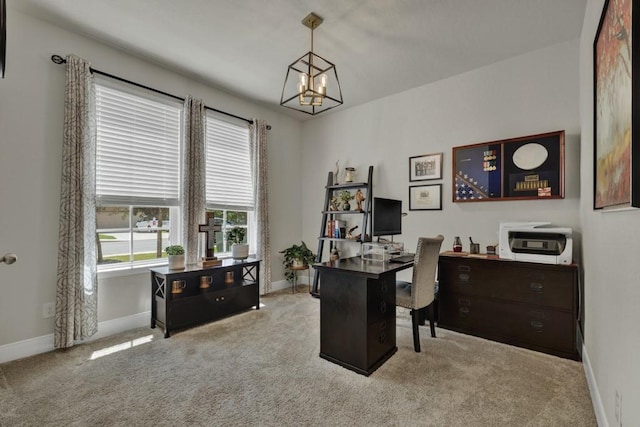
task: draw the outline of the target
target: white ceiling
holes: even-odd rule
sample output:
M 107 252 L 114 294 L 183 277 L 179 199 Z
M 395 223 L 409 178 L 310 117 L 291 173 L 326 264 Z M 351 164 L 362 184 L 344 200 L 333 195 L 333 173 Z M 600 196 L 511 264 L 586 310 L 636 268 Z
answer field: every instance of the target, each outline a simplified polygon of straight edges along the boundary
M 337 111 L 471 70 L 514 56 L 579 37 L 587 0 L 180 0 L 13 0 L 13 6 L 24 12 L 123 49 L 232 93 L 264 103 L 300 119 L 310 117 L 278 106 L 287 66 L 310 49 L 310 30 L 300 23 L 311 10 L 324 18 L 324 22 L 314 33 L 314 52 L 336 64 L 345 104 L 332 111 Z M 117 65 L 100 67 L 102 71 L 118 74 Z M 51 52 L 64 55 L 72 52 Z

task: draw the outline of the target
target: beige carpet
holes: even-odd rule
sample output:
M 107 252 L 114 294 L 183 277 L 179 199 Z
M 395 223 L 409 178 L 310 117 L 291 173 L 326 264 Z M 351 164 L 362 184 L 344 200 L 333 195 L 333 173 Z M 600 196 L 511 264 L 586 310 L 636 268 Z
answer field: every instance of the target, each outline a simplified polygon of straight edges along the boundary
M 370 377 L 364 377 L 319 358 L 319 301 L 302 292 L 295 295 L 281 292 L 262 298 L 263 308 L 175 334 L 164 340 L 159 329 L 142 328 L 79 346 L 64 352 L 54 352 L 0 365 L 0 426 L 247 426 L 409 426 L 596 426 L 595 419 L 581 363 L 438 329 L 438 338 L 431 339 L 427 327 L 421 328 L 422 353 L 413 352 L 410 319 L 405 311 L 398 313 L 397 342 L 399 351 Z M 95 352 L 109 348 L 121 350 L 105 355 Z

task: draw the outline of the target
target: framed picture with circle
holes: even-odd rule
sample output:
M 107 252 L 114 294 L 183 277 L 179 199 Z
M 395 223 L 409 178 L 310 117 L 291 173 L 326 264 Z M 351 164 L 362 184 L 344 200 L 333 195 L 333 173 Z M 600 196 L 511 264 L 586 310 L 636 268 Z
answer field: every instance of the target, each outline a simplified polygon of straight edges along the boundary
M 564 130 L 542 134 L 457 147 L 453 147 L 453 202 L 467 202 L 564 198 Z

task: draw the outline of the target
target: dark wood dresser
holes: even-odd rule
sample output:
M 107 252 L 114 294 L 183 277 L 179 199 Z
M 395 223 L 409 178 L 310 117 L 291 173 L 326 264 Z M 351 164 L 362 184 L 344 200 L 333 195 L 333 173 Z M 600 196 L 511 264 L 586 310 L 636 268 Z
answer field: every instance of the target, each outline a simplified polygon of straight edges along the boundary
M 446 252 L 440 255 L 438 274 L 439 285 L 438 298 L 438 326 L 447 329 L 575 360 L 580 360 L 576 345 L 578 298 L 578 267 L 574 264 L 567 266 L 503 260 L 495 256 L 476 257 L 463 253 Z

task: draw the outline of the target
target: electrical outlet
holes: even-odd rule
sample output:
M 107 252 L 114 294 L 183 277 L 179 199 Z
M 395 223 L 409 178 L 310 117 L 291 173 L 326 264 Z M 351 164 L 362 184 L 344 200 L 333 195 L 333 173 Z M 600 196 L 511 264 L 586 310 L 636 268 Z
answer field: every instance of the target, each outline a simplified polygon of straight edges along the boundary
M 621 418 L 622 410 L 622 399 L 621 394 L 616 388 L 615 393 L 615 406 L 614 411 L 616 423 L 618 426 L 622 426 L 622 416 Z
M 43 318 L 51 318 L 55 316 L 55 303 L 52 302 L 48 302 L 43 304 Z

